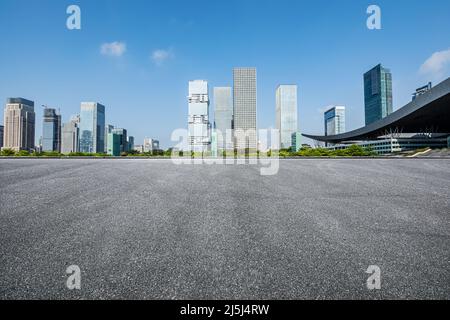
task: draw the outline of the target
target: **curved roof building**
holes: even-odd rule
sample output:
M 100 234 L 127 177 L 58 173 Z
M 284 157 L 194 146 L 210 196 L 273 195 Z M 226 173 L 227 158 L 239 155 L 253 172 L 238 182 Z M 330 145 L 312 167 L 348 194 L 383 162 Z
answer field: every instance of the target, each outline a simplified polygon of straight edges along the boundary
M 302 136 L 319 141 L 333 143 L 339 143 L 347 141 L 352 141 L 373 140 L 377 138 L 394 132 L 409 133 L 431 132 L 436 133 L 450 133 L 450 78 L 447 79 L 431 89 L 403 107 L 384 118 L 361 128 L 342 134 L 326 136 L 320 136 L 305 134 Z

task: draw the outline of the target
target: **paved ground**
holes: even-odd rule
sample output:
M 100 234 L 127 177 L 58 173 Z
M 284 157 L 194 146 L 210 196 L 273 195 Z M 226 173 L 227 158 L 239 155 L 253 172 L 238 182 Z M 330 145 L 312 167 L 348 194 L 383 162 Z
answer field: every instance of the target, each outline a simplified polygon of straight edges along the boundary
M 450 299 L 450 160 L 397 159 L 384 160 L 282 160 L 279 175 L 262 177 L 255 166 L 185 165 L 177 166 L 168 161 L 145 160 L 0 160 L 0 298 L 47 298 L 218 299 L 391 298 Z M 82 269 L 82 290 L 73 292 L 66 288 L 66 267 L 77 264 Z M 368 265 L 378 265 L 381 269 L 382 290 L 369 291 L 366 287 Z

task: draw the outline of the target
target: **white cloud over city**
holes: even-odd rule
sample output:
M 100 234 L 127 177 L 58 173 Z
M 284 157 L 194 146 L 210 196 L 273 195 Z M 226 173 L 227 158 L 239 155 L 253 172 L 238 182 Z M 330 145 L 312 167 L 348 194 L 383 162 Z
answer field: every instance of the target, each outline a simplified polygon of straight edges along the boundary
M 166 62 L 166 61 L 171 59 L 174 58 L 174 54 L 172 49 L 156 49 L 158 50 L 154 50 L 151 55 L 151 58 L 155 65 L 160 66 Z
M 127 50 L 126 43 L 122 42 L 114 41 L 116 42 L 107 43 L 103 43 L 101 46 L 100 51 L 102 55 L 114 57 L 119 57 L 123 55 L 126 51 Z
M 450 70 L 450 49 L 446 50 L 440 51 L 434 53 L 424 62 L 420 68 L 420 73 L 423 75 L 429 76 L 435 79 L 444 77 L 446 71 Z

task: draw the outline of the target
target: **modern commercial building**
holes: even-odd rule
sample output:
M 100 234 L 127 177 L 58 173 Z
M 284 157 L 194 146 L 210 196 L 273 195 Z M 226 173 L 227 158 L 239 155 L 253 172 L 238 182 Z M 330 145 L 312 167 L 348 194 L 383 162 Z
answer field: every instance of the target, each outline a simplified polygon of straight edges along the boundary
M 189 151 L 198 152 L 207 152 L 210 144 L 210 137 L 209 106 L 208 84 L 207 81 L 201 80 L 195 80 L 193 81 L 189 81 L 189 91 L 188 102 L 189 106 L 188 127 L 188 145 Z
M 382 150 L 404 150 L 414 148 L 422 148 L 426 147 L 435 148 L 440 148 L 445 147 L 445 140 L 450 138 L 450 94 L 450 77 L 418 96 L 415 99 L 386 117 L 382 119 L 361 128 L 340 134 L 320 136 L 305 134 L 302 135 L 313 140 L 334 144 L 336 148 L 343 144 L 347 145 L 354 143 L 358 143 L 364 146 L 370 146 L 378 152 L 385 152 Z M 397 142 L 399 147 L 395 147 Z
M 256 84 L 257 75 L 256 68 L 235 68 L 233 71 L 233 108 L 234 124 L 235 146 L 238 152 L 247 151 L 251 152 L 256 151 L 257 147 L 257 82 Z
M 126 150 L 130 151 L 134 150 L 134 138 L 133 136 L 129 136 L 128 139 L 128 149 Z
M 129 151 L 128 150 L 128 145 L 127 130 L 122 128 L 114 128 L 111 132 L 118 136 L 119 136 L 120 153 Z
M 80 128 L 79 130 L 80 119 L 80 115 L 72 117 L 69 122 L 65 123 L 62 128 L 62 136 L 61 153 L 66 154 L 72 153 L 79 152 L 79 136 Z
M 392 82 L 392 75 L 389 69 L 384 68 L 381 64 L 379 64 L 371 70 L 364 74 L 364 85 L 365 107 L 365 123 L 368 125 L 384 118 L 393 112 Z
M 80 151 L 87 153 L 103 153 L 105 149 L 105 107 L 99 103 L 91 102 L 81 102 L 80 125 Z
M 144 146 L 142 145 L 135 145 L 133 149 L 135 151 L 139 153 L 143 153 L 144 151 Z
M 108 145 L 107 147 L 108 140 L 107 138 L 109 133 L 111 133 L 114 128 L 114 126 L 109 124 L 105 125 L 105 151 L 103 152 L 108 153 Z
M 298 152 L 302 147 L 302 145 L 301 141 L 302 141 L 301 137 L 301 133 L 299 132 L 293 132 L 291 136 L 291 150 L 295 152 Z
M 108 142 L 107 143 L 108 147 L 107 154 L 117 157 L 121 155 L 121 135 L 113 131 L 114 132 L 109 133 L 107 138 Z
M 4 126 L 2 125 L 0 125 L 0 151 L 3 146 L 4 132 Z
M 334 106 L 328 110 L 324 114 L 325 136 L 341 134 L 345 132 L 345 106 Z
M 276 91 L 276 128 L 280 133 L 280 149 L 290 149 L 293 144 L 292 141 L 292 135 L 298 130 L 297 113 L 297 85 L 279 85 Z
M 415 93 L 412 94 L 412 99 L 413 101 L 418 97 L 424 94 L 430 90 L 432 89 L 432 83 L 430 82 L 426 85 L 416 89 Z
M 447 142 L 446 138 L 434 138 L 422 137 L 402 138 L 398 138 L 386 137 L 386 138 L 377 140 L 356 142 L 355 144 L 364 148 L 368 148 L 373 151 L 380 155 L 415 150 L 425 148 L 447 148 Z M 335 150 L 340 150 L 349 148 L 352 144 L 341 144 L 328 147 L 328 149 Z
M 217 151 L 221 152 L 225 150 L 234 150 L 233 141 L 233 135 L 232 131 L 233 127 L 233 102 L 232 87 L 214 87 L 214 114 L 215 118 L 214 122 L 214 126 L 216 137 L 216 141 Z
M 51 151 L 60 152 L 61 150 L 61 116 L 56 110 L 56 109 L 45 107 L 43 111 L 42 151 L 47 152 L 53 152 Z
M 143 152 L 151 152 L 156 151 L 160 149 L 160 145 L 158 140 L 149 138 L 145 138 L 144 141 L 143 150 L 144 148 Z
M 4 131 L 3 148 L 11 149 L 15 151 L 23 150 L 30 151 L 34 150 L 35 146 L 35 121 L 34 102 L 23 98 L 8 98 L 6 104 L 4 111 Z

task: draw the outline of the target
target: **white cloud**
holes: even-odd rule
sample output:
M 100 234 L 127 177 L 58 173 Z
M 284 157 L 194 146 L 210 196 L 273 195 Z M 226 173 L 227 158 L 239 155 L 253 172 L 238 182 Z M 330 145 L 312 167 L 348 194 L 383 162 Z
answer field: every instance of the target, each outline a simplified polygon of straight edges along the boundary
M 450 66 L 450 49 L 446 50 L 433 53 L 430 58 L 427 59 L 423 64 L 420 69 L 420 73 L 424 74 L 438 77 L 442 75 L 446 68 Z
M 175 56 L 174 55 L 171 49 L 167 50 L 162 49 L 158 49 L 154 51 L 153 50 L 151 57 L 152 61 L 157 65 L 159 66 L 163 64 L 166 61 L 173 58 Z
M 120 42 L 114 41 L 116 42 L 107 43 L 103 43 L 101 46 L 101 54 L 104 55 L 108 56 L 119 57 L 123 55 L 126 51 L 126 45 L 124 42 Z

